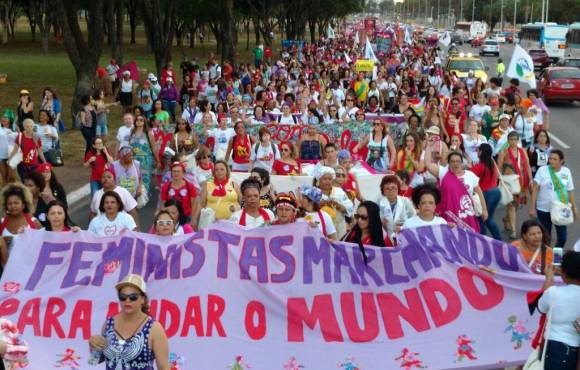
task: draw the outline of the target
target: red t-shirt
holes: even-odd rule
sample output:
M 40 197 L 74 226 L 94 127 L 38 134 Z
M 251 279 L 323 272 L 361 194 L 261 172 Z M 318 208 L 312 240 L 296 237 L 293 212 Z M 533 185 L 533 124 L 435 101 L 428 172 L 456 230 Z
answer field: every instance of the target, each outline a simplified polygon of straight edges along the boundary
M 185 216 L 191 216 L 192 212 L 191 205 L 191 199 L 196 197 L 197 193 L 195 188 L 193 184 L 185 180 L 185 185 L 180 188 L 176 189 L 171 186 L 171 181 L 167 182 L 162 186 L 161 195 L 161 200 L 165 202 L 170 199 L 173 199 L 180 202 L 182 205 Z
M 498 181 L 497 172 L 495 169 L 491 171 L 482 163 L 478 163 L 472 167 L 471 171 L 479 177 L 479 185 L 482 191 L 487 191 L 496 187 Z
M 237 135 L 233 137 L 232 150 L 232 155 L 234 163 L 242 164 L 246 164 L 250 162 L 251 150 L 251 143 L 249 135 L 244 135 L 243 139 Z
M 39 164 L 38 155 L 38 148 L 42 148 L 42 143 L 40 138 L 37 139 L 36 144 L 33 138 L 29 138 L 22 134 L 19 134 L 16 143 L 19 144 L 22 151 L 22 156 L 23 158 L 22 163 L 25 165 L 35 165 Z
M 295 165 L 291 165 L 283 162 L 279 160 L 275 160 L 274 164 L 273 165 L 273 169 L 276 173 L 278 175 L 299 175 L 301 171 L 300 170 L 300 164 Z
M 458 135 L 464 132 L 464 127 L 467 117 L 464 112 L 459 111 L 461 112 L 455 116 L 459 116 L 457 120 L 458 120 L 458 131 L 451 126 L 450 121 L 450 117 L 455 114 L 451 112 L 449 112 L 445 121 L 445 128 L 447 132 L 450 137 L 454 135 L 454 134 Z
M 104 170 L 107 164 L 106 157 L 102 154 L 95 154 L 91 151 L 86 153 L 84 160 L 86 163 L 92 156 L 96 156 L 96 160 L 91 163 L 91 170 L 90 181 L 101 181 Z

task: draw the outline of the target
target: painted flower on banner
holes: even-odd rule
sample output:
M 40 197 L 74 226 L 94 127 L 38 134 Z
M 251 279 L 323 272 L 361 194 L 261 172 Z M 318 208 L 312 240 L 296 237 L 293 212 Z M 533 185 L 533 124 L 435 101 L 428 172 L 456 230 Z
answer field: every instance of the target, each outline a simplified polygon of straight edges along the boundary
M 355 362 L 355 358 L 352 356 L 348 356 L 343 363 L 339 364 L 339 368 L 346 370 L 362 370 L 358 367 L 360 366 Z
M 456 341 L 457 349 L 455 354 L 456 358 L 455 362 L 461 362 L 466 358 L 472 361 L 478 359 L 475 355 L 475 350 L 473 346 L 476 342 L 470 339 L 465 335 L 459 335 Z
M 297 360 L 293 355 L 283 367 L 286 370 L 298 370 L 304 368 L 304 366 L 299 364 Z
M 120 267 L 121 263 L 119 260 L 114 260 L 116 261 L 112 261 L 104 265 L 104 272 L 107 274 L 113 273 L 114 272 Z
M 522 348 L 524 341 L 530 341 L 533 332 L 529 331 L 525 326 L 526 320 L 518 320 L 516 315 L 510 315 L 507 320 L 509 324 L 507 328 L 504 331 L 504 333 L 511 333 L 511 337 L 510 341 L 514 344 L 514 349 L 518 349 Z
M 420 353 L 410 351 L 408 348 L 403 348 L 401 355 L 394 360 L 396 361 L 400 361 L 400 368 L 407 370 L 416 369 L 422 369 L 427 368 L 419 358 Z
M 67 348 L 64 354 L 56 355 L 60 358 L 53 367 L 69 370 L 80 370 L 80 362 L 81 357 L 76 354 L 75 350 L 71 348 Z
M 233 364 L 227 367 L 233 370 L 239 370 L 250 369 L 251 367 L 250 365 L 245 363 L 243 357 L 244 356 L 238 355 L 235 359 Z
M 178 354 L 172 352 L 169 354 L 169 358 L 170 370 L 183 370 L 184 368 L 185 362 L 185 358 L 182 356 Z
M 20 290 L 20 283 L 12 281 L 11 282 L 7 282 L 3 284 L 3 290 L 8 293 L 13 294 L 15 294 L 19 292 Z

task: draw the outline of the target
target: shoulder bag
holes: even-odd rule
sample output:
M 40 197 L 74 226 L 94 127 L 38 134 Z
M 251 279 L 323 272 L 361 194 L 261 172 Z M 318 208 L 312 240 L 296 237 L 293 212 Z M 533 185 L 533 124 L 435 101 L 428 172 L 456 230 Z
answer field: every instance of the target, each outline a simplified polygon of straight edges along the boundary
M 543 347 L 539 345 L 535 348 L 529 356 L 524 366 L 523 365 L 523 370 L 544 370 L 544 365 L 546 353 L 547 345 L 547 341 L 548 341 L 546 337 L 549 331 L 551 325 L 552 315 L 553 311 L 555 294 L 553 294 L 549 311 L 547 314 L 547 319 L 544 328 L 542 336 L 544 340 Z
M 548 168 L 550 175 L 557 197 L 558 198 L 551 201 L 550 208 L 550 213 L 552 224 L 559 226 L 566 226 L 572 224 L 574 221 L 574 217 L 571 205 L 570 206 L 568 194 L 563 184 L 554 171 L 552 166 L 548 165 Z
M 494 165 L 496 169 L 498 176 L 498 187 L 500 191 L 501 196 L 500 201 L 501 204 L 505 206 L 513 202 L 513 194 L 508 186 L 506 185 L 497 165 L 494 160 Z
M 18 142 L 18 149 L 16 153 L 11 157 L 8 160 L 8 164 L 12 169 L 16 169 L 17 166 L 22 162 L 23 158 L 23 154 L 21 146 L 22 146 L 22 137 L 23 133 L 20 133 L 17 138 Z M 10 150 L 10 154 L 13 150 L 13 146 L 12 145 L 9 150 Z

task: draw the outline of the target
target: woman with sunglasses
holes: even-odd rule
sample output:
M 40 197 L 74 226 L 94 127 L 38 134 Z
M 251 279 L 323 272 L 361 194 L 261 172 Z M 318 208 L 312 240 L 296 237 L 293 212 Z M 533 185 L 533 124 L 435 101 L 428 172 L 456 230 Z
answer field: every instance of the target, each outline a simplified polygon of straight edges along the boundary
M 195 174 L 200 184 L 209 181 L 213 181 L 214 177 L 213 173 L 214 171 L 214 166 L 211 155 L 211 151 L 206 145 L 201 145 L 199 149 L 195 155 L 196 163 Z
M 129 274 L 116 286 L 120 307 L 120 313 L 108 319 L 101 329 L 101 334 L 93 336 L 89 339 L 89 345 L 91 352 L 91 363 L 106 362 L 106 370 L 121 369 L 154 369 L 154 362 L 158 370 L 170 370 L 169 359 L 169 346 L 166 334 L 160 323 L 151 318 L 149 311 L 149 301 L 146 284 L 141 275 Z
M 301 175 L 301 167 L 300 163 L 296 159 L 296 149 L 291 143 L 287 142 L 283 142 L 279 144 L 279 146 L 281 155 L 280 159 L 275 160 L 272 173 L 274 175 Z
M 154 234 L 161 236 L 171 236 L 175 234 L 175 223 L 169 211 L 162 209 L 156 215 L 154 219 Z
M 378 247 L 385 247 L 386 245 L 383 235 L 383 230 L 381 222 L 379 207 L 377 204 L 371 201 L 364 201 L 359 206 L 354 216 L 355 224 L 347 235 L 342 239 L 349 242 L 358 244 L 362 251 L 364 245 L 370 245 Z
M 368 150 L 367 154 L 366 163 L 374 169 L 380 172 L 385 172 L 394 167 L 396 158 L 396 149 L 392 138 L 388 133 L 387 126 L 379 118 L 373 122 L 373 127 L 371 133 L 353 148 L 353 153 L 358 153 L 362 148 L 366 146 Z
M 194 230 L 189 222 L 188 224 L 187 218 L 184 214 L 182 206 L 180 202 L 174 199 L 170 199 L 163 203 L 163 210 L 169 213 L 173 220 L 174 230 L 173 235 L 180 235 L 193 233 Z

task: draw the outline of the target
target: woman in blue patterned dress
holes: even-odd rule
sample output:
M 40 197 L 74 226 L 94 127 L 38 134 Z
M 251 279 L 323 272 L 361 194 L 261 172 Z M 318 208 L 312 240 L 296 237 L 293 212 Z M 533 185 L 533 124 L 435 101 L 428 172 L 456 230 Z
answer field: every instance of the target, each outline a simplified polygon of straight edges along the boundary
M 146 124 L 144 116 L 137 116 L 135 120 L 135 125 L 130 135 L 129 142 L 133 150 L 133 157 L 140 162 L 140 167 L 143 185 L 147 194 L 150 194 L 150 187 L 153 168 L 159 163 L 160 163 L 157 157 L 158 153 L 154 136 L 148 128 Z
M 89 341 L 91 352 L 91 360 L 95 358 L 105 362 L 107 370 L 154 370 L 154 361 L 158 370 L 169 370 L 169 349 L 167 337 L 161 324 L 149 316 L 148 298 L 146 294 L 146 284 L 141 276 L 134 274 L 129 274 L 116 287 L 122 311 L 117 315 L 108 319 L 102 329 L 102 334 L 91 337 Z

